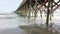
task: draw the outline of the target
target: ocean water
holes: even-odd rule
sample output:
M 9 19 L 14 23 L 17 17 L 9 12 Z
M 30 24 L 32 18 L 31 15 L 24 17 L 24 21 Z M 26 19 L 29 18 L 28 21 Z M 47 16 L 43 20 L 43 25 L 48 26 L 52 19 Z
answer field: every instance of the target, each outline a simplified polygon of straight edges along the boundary
M 39 27 L 41 25 L 41 27 L 43 27 L 42 29 L 43 29 L 45 26 L 44 26 L 46 22 L 46 17 L 43 16 L 42 18 L 38 17 L 36 18 L 36 20 L 32 18 L 29 20 L 26 18 L 19 16 L 16 14 L 15 13 L 11 13 L 11 14 L 0 14 L 0 32 L 4 34 L 3 32 L 7 33 L 8 31 L 11 34 L 12 33 L 12 34 L 16 32 L 18 32 L 18 34 L 20 33 L 22 34 L 21 32 L 23 32 L 24 29 L 21 28 L 19 28 L 19 26 L 27 25 L 28 26 L 28 25 L 32 25 L 32 24 L 38 24 Z M 51 24 L 52 23 L 53 25 L 52 25 L 52 31 L 55 32 L 55 33 L 58 32 L 58 34 L 60 34 L 60 12 L 56 12 L 54 13 L 54 17 L 53 16 L 51 21 L 49 21 L 49 24 Z M 48 28 L 50 30 L 50 27 Z M 43 24 L 42 26 L 41 24 Z M 12 31 L 10 32 L 10 31 Z M 26 29 L 26 28 L 25 28 Z M 11 30 L 10 30 L 11 29 Z M 33 29 L 34 30 L 34 29 Z M 43 30 L 42 30 L 43 31 Z M 5 32 L 6 31 L 6 32 Z
M 18 26 L 17 23 L 18 25 L 17 21 L 17 18 L 13 15 L 0 15 L 0 30 L 3 29 L 12 28 Z
M 12 14 L 0 14 L 0 30 L 8 29 L 17 27 L 21 25 L 28 25 L 28 23 L 25 23 L 29 21 L 25 18 L 21 17 L 20 18 L 17 14 L 13 13 L 10 13 Z
M 12 14 L 1 14 L 0 17 L 0 29 L 5 29 L 12 28 L 22 25 L 28 25 L 34 23 L 41 23 L 45 24 L 46 20 L 46 17 L 43 17 L 42 20 L 39 16 L 37 19 L 38 20 L 35 20 L 31 18 L 33 20 L 29 20 L 25 18 L 21 17 L 20 18 L 17 14 L 13 13 L 10 13 Z M 56 12 L 55 11 L 54 16 L 52 19 L 52 23 L 57 24 L 59 24 L 60 26 L 60 12 Z M 57 15 L 57 13 L 58 13 L 58 14 Z

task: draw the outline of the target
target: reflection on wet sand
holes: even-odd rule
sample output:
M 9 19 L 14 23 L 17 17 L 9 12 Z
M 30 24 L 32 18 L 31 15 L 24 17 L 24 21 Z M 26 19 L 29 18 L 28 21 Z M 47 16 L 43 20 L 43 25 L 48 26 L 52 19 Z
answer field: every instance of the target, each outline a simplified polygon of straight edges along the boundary
M 25 25 L 19 27 L 24 30 L 25 30 L 26 34 L 58 34 L 58 33 L 54 31 L 52 26 L 54 25 L 49 25 L 49 26 L 41 24 L 39 27 L 38 24 L 34 24 L 32 25 L 27 25 L 29 26 Z

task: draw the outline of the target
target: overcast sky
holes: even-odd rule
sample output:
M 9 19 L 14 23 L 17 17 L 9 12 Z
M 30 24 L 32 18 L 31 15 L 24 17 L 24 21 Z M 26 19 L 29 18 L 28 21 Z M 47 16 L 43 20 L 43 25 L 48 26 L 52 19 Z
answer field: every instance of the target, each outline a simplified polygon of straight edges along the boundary
M 22 1 L 23 0 L 0 0 L 0 13 L 6 13 L 6 12 L 10 13 L 18 8 L 18 7 Z

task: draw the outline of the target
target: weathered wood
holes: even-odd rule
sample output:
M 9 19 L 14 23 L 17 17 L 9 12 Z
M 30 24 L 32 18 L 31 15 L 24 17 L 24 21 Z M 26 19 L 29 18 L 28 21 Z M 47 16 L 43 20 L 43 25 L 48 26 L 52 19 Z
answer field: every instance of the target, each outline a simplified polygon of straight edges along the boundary
M 44 11 L 47 14 L 46 23 L 48 25 L 49 22 L 49 15 L 50 15 L 50 21 L 52 16 L 51 15 L 57 8 L 60 7 L 60 4 L 58 4 L 60 2 L 60 0 L 57 3 L 54 0 L 44 0 L 44 1 L 43 0 L 23 0 L 22 4 L 19 6 L 19 8 L 16 10 L 18 13 L 21 13 L 22 15 L 28 16 L 28 19 L 30 19 L 30 16 L 31 16 L 31 10 L 34 10 L 32 11 L 35 15 L 33 16 L 36 17 L 39 10 L 42 8 L 44 5 L 45 9 L 42 9 L 42 11 Z M 46 4 L 48 2 L 48 6 Z M 42 14 L 40 13 L 42 18 Z M 55 4 L 53 5 L 53 3 Z M 56 8 L 55 6 L 57 6 Z M 55 8 L 53 8 L 54 6 Z M 47 11 L 45 9 L 47 9 Z M 40 5 L 40 6 L 39 5 Z M 39 6 L 39 7 L 38 6 Z M 27 15 L 28 14 L 28 15 Z
M 54 12 L 52 11 L 53 9 L 52 5 L 53 7 L 53 1 L 51 0 L 50 3 L 50 7 L 51 7 L 50 11 L 50 20 L 52 20 L 52 13 L 51 12 Z
M 49 23 L 49 18 L 50 10 L 49 9 L 50 5 L 50 1 L 48 0 L 48 4 L 47 13 L 46 25 L 50 24 Z

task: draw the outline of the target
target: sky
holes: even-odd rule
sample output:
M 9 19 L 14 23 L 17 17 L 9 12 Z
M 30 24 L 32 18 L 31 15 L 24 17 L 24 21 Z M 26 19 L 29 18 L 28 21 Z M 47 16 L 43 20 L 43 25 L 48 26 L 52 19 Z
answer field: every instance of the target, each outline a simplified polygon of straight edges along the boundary
M 18 8 L 22 1 L 23 0 L 0 0 L 0 13 L 10 13 L 14 11 Z

